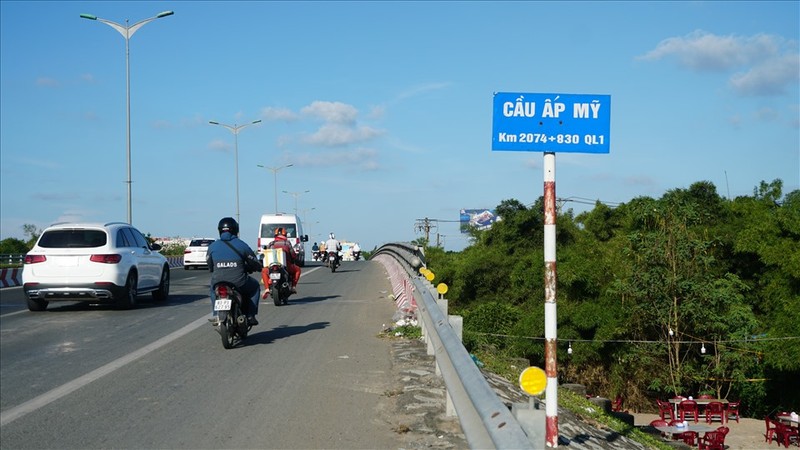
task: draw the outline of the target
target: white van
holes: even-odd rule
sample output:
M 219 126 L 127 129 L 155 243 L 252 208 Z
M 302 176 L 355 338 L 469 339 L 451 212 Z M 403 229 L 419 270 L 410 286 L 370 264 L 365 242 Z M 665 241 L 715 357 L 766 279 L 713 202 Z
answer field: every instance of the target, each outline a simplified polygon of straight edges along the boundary
M 308 236 L 304 234 L 300 219 L 296 215 L 290 214 L 263 214 L 260 220 L 257 243 L 259 258 L 261 258 L 261 251 L 274 240 L 274 234 L 276 229 L 280 227 L 286 230 L 288 240 L 292 243 L 298 256 L 298 264 L 304 267 L 305 259 L 305 255 L 304 242 L 308 242 Z

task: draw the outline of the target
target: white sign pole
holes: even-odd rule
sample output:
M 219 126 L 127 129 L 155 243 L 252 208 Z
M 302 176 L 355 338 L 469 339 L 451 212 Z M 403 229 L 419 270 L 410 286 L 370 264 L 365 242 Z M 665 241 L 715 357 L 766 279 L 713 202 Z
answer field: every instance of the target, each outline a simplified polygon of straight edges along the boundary
M 544 168 L 544 243 L 545 283 L 545 372 L 547 377 L 546 394 L 546 431 L 545 436 L 546 446 L 554 448 L 558 446 L 558 411 L 557 343 L 556 272 L 556 218 L 557 214 L 556 205 L 555 180 L 555 152 L 545 152 L 543 160 Z

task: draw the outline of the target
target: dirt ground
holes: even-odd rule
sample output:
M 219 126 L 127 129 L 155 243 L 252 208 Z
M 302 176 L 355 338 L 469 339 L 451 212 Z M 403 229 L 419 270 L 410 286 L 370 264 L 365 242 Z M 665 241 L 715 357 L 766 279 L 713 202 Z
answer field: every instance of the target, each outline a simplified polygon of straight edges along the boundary
M 774 442 L 772 444 L 765 442 L 765 430 L 766 428 L 764 420 L 760 420 L 744 418 L 740 418 L 740 422 L 732 421 L 725 424 L 731 429 L 725 440 L 726 450 L 743 450 L 778 449 L 783 447 Z M 633 413 L 636 427 L 648 425 L 652 421 L 660 417 L 656 414 Z

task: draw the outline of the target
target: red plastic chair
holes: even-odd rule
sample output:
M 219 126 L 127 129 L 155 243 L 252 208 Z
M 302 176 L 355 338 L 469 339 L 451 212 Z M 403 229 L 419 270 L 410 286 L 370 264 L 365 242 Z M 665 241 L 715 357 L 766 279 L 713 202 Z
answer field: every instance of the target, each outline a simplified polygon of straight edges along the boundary
M 692 419 L 696 424 L 699 420 L 698 406 L 696 402 L 692 400 L 684 400 L 679 403 L 678 407 L 678 411 L 680 416 L 680 421 L 687 421 L 687 417 Z
M 699 436 L 698 432 L 694 431 L 685 431 L 682 435 L 683 442 L 691 447 L 694 447 L 698 445 Z
M 615 412 L 623 412 L 623 409 L 624 402 L 621 396 L 618 395 L 614 401 L 612 403 L 612 411 Z
M 800 433 L 797 429 L 790 426 L 782 423 L 778 421 L 772 421 L 775 425 L 775 433 L 776 439 L 779 444 L 783 444 L 787 449 L 791 443 L 796 443 L 800 442 Z
M 725 435 L 717 431 L 709 431 L 704 434 L 703 438 L 698 442 L 699 450 L 725 450 L 724 441 Z
M 736 401 L 730 402 L 726 405 L 726 417 L 728 421 L 735 418 L 736 422 L 739 423 L 740 414 L 739 411 L 740 405 L 740 401 Z
M 671 404 L 667 401 L 662 401 L 657 399 L 657 403 L 659 410 L 659 415 L 662 420 L 670 419 L 670 420 L 674 419 L 673 414 L 673 408 Z
M 655 429 L 655 428 L 660 427 L 664 427 L 669 426 L 668 422 L 665 420 L 658 419 L 651 421 L 649 425 Z M 666 437 L 666 433 L 661 432 L 660 433 L 662 437 Z
M 770 418 L 765 416 L 764 420 L 765 420 L 766 429 L 765 434 L 765 442 L 771 444 L 773 440 L 777 441 L 776 434 L 777 428 L 774 423 Z
M 717 416 L 723 426 L 725 424 L 726 414 L 724 404 L 720 402 L 709 402 L 705 409 L 705 414 L 707 423 L 711 423 Z
M 698 399 L 712 399 L 715 398 L 711 395 L 707 394 L 703 394 L 699 396 Z

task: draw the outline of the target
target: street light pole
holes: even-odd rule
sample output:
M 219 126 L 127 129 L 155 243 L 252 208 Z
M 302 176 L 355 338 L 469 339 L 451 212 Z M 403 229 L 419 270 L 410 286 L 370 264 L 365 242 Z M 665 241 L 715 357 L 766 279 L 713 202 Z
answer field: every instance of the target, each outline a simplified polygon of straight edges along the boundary
M 132 205 L 131 152 L 130 87 L 130 83 L 129 42 L 134 33 L 145 24 L 160 18 L 166 17 L 174 14 L 174 11 L 164 11 L 155 16 L 138 22 L 128 27 L 128 18 L 125 25 L 120 24 L 88 14 L 80 14 L 81 18 L 98 21 L 107 24 L 119 32 L 125 40 L 126 62 L 126 102 L 127 144 L 126 148 L 127 170 L 127 222 L 132 225 Z
M 311 235 L 310 231 L 310 224 L 307 220 L 307 216 L 309 211 L 313 211 L 317 208 L 313 207 L 311 208 L 306 208 L 302 210 L 301 210 L 303 217 L 303 222 L 305 225 L 305 229 L 306 235 Z
M 289 192 L 284 190 L 283 192 L 292 195 L 294 198 L 295 205 L 294 208 L 294 212 L 296 216 L 298 212 L 297 203 L 297 199 L 299 195 L 310 192 L 310 190 L 308 190 L 301 192 Z
M 209 121 L 209 124 L 223 126 L 234 134 L 235 140 L 235 171 L 236 193 L 236 219 L 240 224 L 239 182 L 238 159 L 238 134 L 241 129 L 251 125 L 261 123 L 260 119 L 244 125 L 230 125 L 224 124 L 214 121 Z
M 262 168 L 267 169 L 273 172 L 274 178 L 274 187 L 275 209 L 275 214 L 278 214 L 278 210 L 277 187 L 277 173 L 279 170 L 293 166 L 293 164 L 290 164 L 278 167 L 267 167 L 259 164 L 258 167 Z

